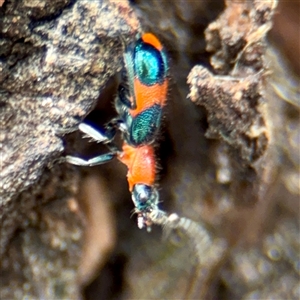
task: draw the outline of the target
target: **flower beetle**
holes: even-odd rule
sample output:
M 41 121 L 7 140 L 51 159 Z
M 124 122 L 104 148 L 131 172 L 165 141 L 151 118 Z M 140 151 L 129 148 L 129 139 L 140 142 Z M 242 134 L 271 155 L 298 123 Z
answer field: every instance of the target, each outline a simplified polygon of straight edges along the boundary
M 167 100 L 168 84 L 168 67 L 166 53 L 160 41 L 151 33 L 145 33 L 133 44 L 126 47 L 124 55 L 124 62 L 127 80 L 126 84 L 121 84 L 118 89 L 118 95 L 115 101 L 115 106 L 118 116 L 109 122 L 105 127 L 104 132 L 100 132 L 84 122 L 79 125 L 80 130 L 95 140 L 106 144 L 110 152 L 87 160 L 72 156 L 67 156 L 66 161 L 75 165 L 88 166 L 92 166 L 105 163 L 116 157 L 127 166 L 128 170 L 127 177 L 132 198 L 135 207 L 135 211 L 138 215 L 138 228 L 146 227 L 150 231 L 151 221 L 148 216 L 153 211 L 158 210 L 159 195 L 155 186 L 156 170 L 156 160 L 154 146 L 160 128 L 162 115 L 162 110 L 165 105 Z M 122 132 L 123 142 L 122 151 L 119 151 L 113 140 L 118 129 Z

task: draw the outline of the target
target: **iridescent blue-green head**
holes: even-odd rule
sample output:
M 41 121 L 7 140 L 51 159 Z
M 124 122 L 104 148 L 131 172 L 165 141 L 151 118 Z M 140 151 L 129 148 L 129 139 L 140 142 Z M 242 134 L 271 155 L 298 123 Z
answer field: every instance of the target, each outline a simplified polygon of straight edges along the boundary
M 135 211 L 138 215 L 138 226 L 140 229 L 146 227 L 150 229 L 151 225 L 149 221 L 148 214 L 155 210 L 158 210 L 159 195 L 157 190 L 155 187 L 146 185 L 144 184 L 135 184 L 135 185 L 132 191 L 132 199 L 135 206 Z

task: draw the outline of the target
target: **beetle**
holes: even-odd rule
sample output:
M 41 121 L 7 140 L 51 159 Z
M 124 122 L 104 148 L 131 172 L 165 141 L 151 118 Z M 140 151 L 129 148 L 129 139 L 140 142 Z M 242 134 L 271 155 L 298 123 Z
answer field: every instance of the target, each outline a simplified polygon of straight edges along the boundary
M 156 36 L 151 33 L 145 33 L 134 43 L 126 47 L 124 55 L 124 62 L 127 80 L 126 84 L 120 84 L 118 88 L 118 95 L 115 101 L 115 108 L 118 116 L 105 125 L 104 131 L 102 132 L 85 123 L 79 124 L 79 130 L 98 142 L 106 144 L 110 152 L 87 160 L 72 156 L 66 156 L 66 161 L 74 165 L 87 166 L 92 166 L 102 164 L 110 161 L 116 157 L 127 166 L 128 170 L 127 177 L 132 198 L 138 218 L 138 228 L 144 228 L 151 229 L 151 220 L 148 215 L 154 211 L 158 210 L 159 194 L 155 185 L 156 171 L 155 142 L 160 129 L 163 108 L 166 104 L 167 100 L 168 84 L 168 66 L 166 53 L 162 45 Z M 123 142 L 122 151 L 119 151 L 113 141 L 118 130 L 122 132 Z

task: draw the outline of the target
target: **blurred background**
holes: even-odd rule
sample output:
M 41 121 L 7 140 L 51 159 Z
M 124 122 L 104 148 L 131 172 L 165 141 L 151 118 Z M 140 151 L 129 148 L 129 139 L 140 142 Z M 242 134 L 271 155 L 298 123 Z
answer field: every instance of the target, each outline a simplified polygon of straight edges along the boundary
M 299 95 L 300 56 L 299 25 L 300 1 L 270 1 L 129 1 L 45 1 L 37 3 L 22 1 L 0 1 L 1 50 L 0 54 L 1 140 L 3 144 L 1 218 L 2 254 L 0 295 L 5 299 L 19 299 L 26 296 L 34 299 L 300 299 L 299 225 L 300 163 L 299 144 L 300 140 Z M 128 42 L 134 40 L 137 33 L 151 31 L 162 41 L 168 55 L 170 88 L 160 136 L 156 144 L 157 176 L 162 210 L 193 220 L 198 229 L 168 231 L 154 225 L 151 233 L 138 229 L 126 178 L 127 169 L 118 160 L 92 168 L 70 166 L 61 162 L 60 158 L 68 154 L 83 157 L 93 157 L 108 150 L 102 145 L 91 142 L 75 129 L 82 119 L 99 129 L 116 115 L 113 103 L 120 80 L 123 49 L 118 37 L 120 32 Z M 225 120 L 220 126 L 214 122 L 214 112 L 221 112 L 230 106 L 216 107 L 214 97 L 230 94 L 230 83 L 221 85 L 207 81 L 212 93 L 200 89 L 201 77 L 197 70 L 191 71 L 196 64 L 231 81 L 236 64 L 238 78 L 249 78 L 249 87 L 254 82 L 254 88 L 245 91 L 246 98 L 254 101 L 245 110 L 249 123 L 254 125 L 248 140 L 225 138 L 222 132 L 228 130 Z M 258 125 L 252 123 L 252 117 L 261 121 Z M 239 131 L 238 123 L 232 123 Z M 209 101 L 201 100 L 206 95 Z M 264 138 L 262 143 L 256 136 Z

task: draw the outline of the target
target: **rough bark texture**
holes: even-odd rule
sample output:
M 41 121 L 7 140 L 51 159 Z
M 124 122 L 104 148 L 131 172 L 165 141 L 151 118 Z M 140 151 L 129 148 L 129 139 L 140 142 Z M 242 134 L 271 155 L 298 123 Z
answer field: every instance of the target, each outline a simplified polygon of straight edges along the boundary
M 79 182 L 70 166 L 59 165 L 55 160 L 63 155 L 64 147 L 62 137 L 64 131 L 75 126 L 95 105 L 106 83 L 121 67 L 122 48 L 119 35 L 134 37 L 138 27 L 138 23 L 127 3 L 87 1 L 5 1 L 0 9 L 1 57 L 0 67 L 1 143 L 1 171 L 0 175 L 1 189 L 1 259 L 2 265 L 0 294 L 2 299 L 18 299 L 25 297 L 44 299 L 73 299 L 80 298 L 78 271 L 83 243 L 84 224 L 87 222 L 82 210 L 74 207 L 78 206 L 75 196 Z
M 280 50 L 286 45 L 279 39 L 284 26 L 284 1 L 276 14 L 276 1 L 132 1 L 131 6 L 125 1 L 90 1 L 80 0 L 34 1 L 0 0 L 0 185 L 1 250 L 0 295 L 1 299 L 140 299 L 299 299 L 299 168 L 300 164 L 299 151 L 299 77 L 293 75 Z M 118 74 L 122 67 L 122 46 L 120 35 L 125 40 L 133 40 L 140 29 L 156 33 L 168 50 L 171 84 L 161 137 L 157 144 L 161 206 L 165 211 L 179 213 L 187 230 L 162 231 L 157 225 L 150 234 L 137 229 L 135 217 L 129 218 L 133 207 L 127 185 L 125 167 L 116 161 L 94 168 L 75 168 L 60 162 L 61 157 L 67 154 L 90 157 L 106 150 L 102 145 L 87 144 L 78 133 L 69 134 L 84 118 L 100 127 L 116 115 L 112 103 L 116 93 Z M 273 45 L 266 39 L 274 18 L 280 29 L 272 28 Z M 288 27 L 283 40 L 295 31 Z M 298 34 L 289 40 L 300 40 Z

